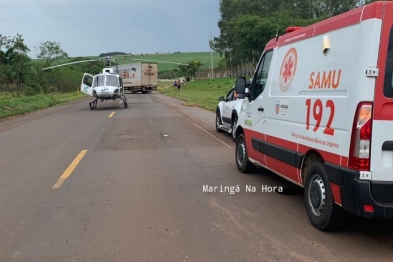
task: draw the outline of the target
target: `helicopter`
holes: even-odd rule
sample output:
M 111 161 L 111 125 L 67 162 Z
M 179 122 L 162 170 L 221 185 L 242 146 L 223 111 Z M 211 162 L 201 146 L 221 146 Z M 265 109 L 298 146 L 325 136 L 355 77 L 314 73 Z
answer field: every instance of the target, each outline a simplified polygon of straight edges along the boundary
M 82 79 L 81 87 L 81 91 L 86 94 L 95 98 L 95 100 L 89 104 L 91 110 L 97 108 L 97 103 L 99 99 L 102 103 L 106 100 L 114 100 L 119 99 L 123 100 L 124 106 L 126 108 L 128 107 L 128 103 L 123 91 L 123 82 L 121 77 L 111 68 L 104 68 L 102 73 L 95 75 L 95 76 L 85 73 Z
M 86 73 L 83 75 L 80 90 L 84 93 L 95 98 L 94 101 L 89 103 L 90 109 L 92 110 L 97 108 L 97 104 L 99 99 L 102 103 L 107 100 L 114 100 L 119 99 L 123 100 L 124 106 L 126 108 L 128 108 L 128 104 L 126 96 L 124 94 L 123 81 L 122 77 L 118 74 L 118 70 L 115 70 L 111 65 L 111 60 L 117 61 L 122 59 L 117 58 L 113 59 L 112 57 L 108 56 L 100 59 L 95 59 L 72 62 L 53 66 L 44 68 L 41 70 L 47 70 L 53 68 L 74 64 L 79 63 L 91 62 L 96 61 L 106 61 L 107 65 L 102 71 L 102 72 L 93 76 L 93 75 Z M 168 62 L 162 61 L 156 61 L 158 62 L 179 64 L 183 63 Z M 133 60 L 143 60 L 141 59 L 130 59 Z M 148 61 L 154 61 L 153 59 Z
M 124 107 L 128 109 L 128 104 L 126 96 L 124 95 L 123 82 L 122 78 L 110 66 L 110 62 L 112 58 L 107 56 L 106 58 L 100 59 L 87 60 L 72 62 L 44 68 L 41 70 L 45 70 L 57 67 L 64 66 L 72 64 L 88 62 L 97 61 L 104 61 L 109 62 L 102 72 L 93 76 L 93 75 L 86 73 L 83 75 L 80 90 L 84 93 L 95 98 L 94 101 L 89 103 L 90 109 L 92 110 L 97 108 L 97 104 L 99 99 L 102 103 L 107 100 L 114 100 L 119 99 L 123 100 Z

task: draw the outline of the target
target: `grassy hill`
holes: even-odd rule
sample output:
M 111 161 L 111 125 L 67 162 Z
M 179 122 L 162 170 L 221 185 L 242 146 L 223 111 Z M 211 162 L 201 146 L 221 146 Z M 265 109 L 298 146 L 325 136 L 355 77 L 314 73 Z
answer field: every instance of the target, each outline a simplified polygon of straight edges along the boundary
M 211 52 L 190 52 L 188 53 L 173 53 L 135 54 L 125 56 L 123 55 L 113 56 L 113 58 L 117 58 L 121 59 L 118 64 L 124 64 L 140 62 L 153 62 L 157 61 L 159 71 L 165 71 L 169 70 L 178 69 L 178 65 L 171 63 L 166 63 L 168 62 L 185 63 L 190 60 L 197 59 L 201 61 L 203 65 L 202 69 L 210 69 L 211 65 Z M 213 51 L 213 61 L 214 67 L 216 67 L 220 58 L 219 54 Z M 92 56 L 88 57 L 82 57 L 87 60 L 94 59 L 100 59 L 101 57 L 97 56 L 93 57 Z M 66 63 L 70 61 L 73 57 L 65 59 L 63 59 L 58 63 Z M 111 65 L 115 65 L 113 61 Z M 153 60 L 155 61 L 148 61 Z

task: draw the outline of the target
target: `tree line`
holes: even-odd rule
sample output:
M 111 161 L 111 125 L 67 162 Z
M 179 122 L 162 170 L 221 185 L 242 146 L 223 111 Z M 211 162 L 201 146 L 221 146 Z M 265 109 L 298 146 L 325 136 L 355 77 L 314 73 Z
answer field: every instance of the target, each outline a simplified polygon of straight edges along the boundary
M 224 69 L 225 67 L 236 66 L 246 63 L 257 63 L 263 49 L 270 39 L 283 34 L 288 26 L 306 26 L 353 9 L 362 5 L 377 1 L 378 0 L 273 0 L 220 0 L 219 6 L 220 12 L 220 18 L 218 25 L 220 31 L 220 35 L 209 42 L 211 48 L 220 54 L 221 58 L 218 69 Z
M 71 62 L 86 59 L 80 57 L 69 59 L 67 54 L 61 47 L 60 43 L 52 41 L 48 41 L 40 43 L 39 47 L 35 48 L 37 52 L 37 59 L 32 59 L 27 55 L 31 50 L 25 45 L 23 36 L 18 33 L 15 37 L 0 35 L 0 92 L 7 92 L 24 95 L 33 95 L 39 93 L 64 92 L 76 91 L 80 83 L 84 72 L 98 73 L 105 66 L 104 62 L 100 61 L 89 63 L 84 63 L 46 70 L 42 69 L 64 61 Z
M 9 92 L 15 95 L 32 95 L 40 93 L 51 93 L 56 92 L 61 93 L 75 91 L 79 88 L 83 74 L 86 72 L 93 74 L 98 74 L 106 65 L 105 61 L 99 60 L 86 63 L 79 63 L 46 70 L 41 69 L 60 64 L 87 60 L 83 57 L 69 58 L 67 53 L 61 47 L 60 43 L 52 41 L 48 41 L 40 43 L 39 47 L 35 49 L 37 53 L 37 59 L 30 58 L 28 54 L 31 50 L 25 45 L 23 36 L 18 33 L 15 37 L 0 35 L 0 92 Z M 162 72 L 160 75 L 165 77 L 172 73 L 171 78 L 179 76 L 193 77 L 203 64 L 197 59 L 188 61 L 189 66 L 180 66 L 176 72 Z M 101 57 L 127 54 L 122 52 L 109 52 L 98 55 Z
M 129 55 L 128 53 L 122 52 L 106 52 L 108 53 L 103 53 L 99 54 L 99 57 L 113 56 L 120 55 Z

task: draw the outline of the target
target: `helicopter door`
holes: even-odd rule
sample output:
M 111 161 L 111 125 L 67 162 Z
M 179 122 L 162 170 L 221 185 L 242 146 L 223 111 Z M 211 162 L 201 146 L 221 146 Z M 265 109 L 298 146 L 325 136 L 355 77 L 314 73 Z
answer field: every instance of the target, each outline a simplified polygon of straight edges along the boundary
M 81 91 L 86 94 L 90 96 L 92 96 L 92 88 L 93 76 L 89 74 L 85 73 L 83 76 L 81 86 Z

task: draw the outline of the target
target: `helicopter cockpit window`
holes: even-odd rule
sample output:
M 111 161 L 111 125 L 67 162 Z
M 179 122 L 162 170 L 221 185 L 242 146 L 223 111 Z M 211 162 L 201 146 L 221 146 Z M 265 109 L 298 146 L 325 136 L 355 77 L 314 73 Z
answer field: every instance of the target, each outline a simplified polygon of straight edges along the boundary
M 106 75 L 106 86 L 116 86 L 118 87 L 119 85 L 117 76 L 113 75 Z
M 99 75 L 95 77 L 93 81 L 93 87 L 100 86 L 104 86 L 105 80 L 105 75 Z
M 92 87 L 98 86 L 97 85 L 97 77 L 95 77 L 93 78 Z

